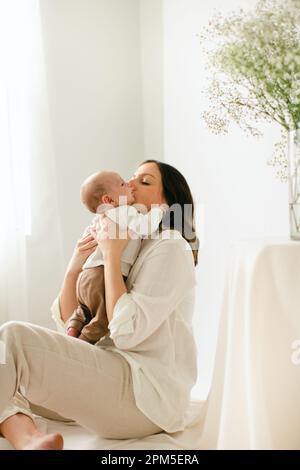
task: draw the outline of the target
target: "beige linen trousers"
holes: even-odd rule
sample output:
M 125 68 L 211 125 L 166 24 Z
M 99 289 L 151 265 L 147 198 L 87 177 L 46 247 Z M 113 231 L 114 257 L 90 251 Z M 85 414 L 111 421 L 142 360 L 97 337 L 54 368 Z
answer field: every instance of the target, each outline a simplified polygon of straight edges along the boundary
M 163 431 L 136 407 L 130 364 L 119 354 L 52 330 L 24 322 L 11 321 L 0 326 L 0 423 L 15 413 L 23 413 L 35 419 L 33 413 L 41 414 L 46 417 L 64 420 L 73 420 L 103 438 L 119 439 L 140 438 Z

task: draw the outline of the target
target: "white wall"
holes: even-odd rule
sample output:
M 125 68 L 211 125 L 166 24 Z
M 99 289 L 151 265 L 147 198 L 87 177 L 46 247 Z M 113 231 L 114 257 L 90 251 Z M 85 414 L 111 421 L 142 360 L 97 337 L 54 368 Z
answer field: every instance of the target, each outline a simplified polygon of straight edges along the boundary
M 141 63 L 142 79 L 143 101 L 143 121 L 144 143 L 144 152 L 145 158 L 153 158 L 159 160 L 163 160 L 164 156 L 164 146 L 163 89 L 164 85 L 163 80 L 163 24 L 162 12 L 163 0 L 140 0 L 141 42 Z
M 201 94 L 205 84 L 204 61 L 197 36 L 201 26 L 207 23 L 214 7 L 224 12 L 232 10 L 239 6 L 250 7 L 255 4 L 255 0 L 211 0 L 207 2 L 196 0 L 164 0 L 163 20 L 164 40 L 164 107 L 165 111 L 164 128 L 165 159 L 183 172 L 191 186 L 198 209 L 198 225 L 203 243 L 198 270 L 198 285 L 195 318 L 199 355 L 199 381 L 193 393 L 198 396 L 205 397 L 209 389 L 214 357 L 227 254 L 230 242 L 246 237 L 280 236 L 288 234 L 288 210 L 286 186 L 275 179 L 271 168 L 265 164 L 272 152 L 272 145 L 278 136 L 278 130 L 272 127 L 266 130 L 265 138 L 260 141 L 245 137 L 238 128 L 233 128 L 228 136 L 221 137 L 211 134 L 200 119 L 200 115 L 206 104 Z M 204 204 L 204 221 L 201 210 L 201 204 Z
M 120 172 L 124 178 L 128 178 L 143 157 L 143 129 L 139 0 L 40 0 L 52 129 L 58 176 L 58 194 L 62 227 L 63 245 L 66 263 L 80 232 L 90 220 L 90 215 L 81 204 L 79 200 L 79 187 L 84 178 L 93 172 L 103 169 L 110 169 Z

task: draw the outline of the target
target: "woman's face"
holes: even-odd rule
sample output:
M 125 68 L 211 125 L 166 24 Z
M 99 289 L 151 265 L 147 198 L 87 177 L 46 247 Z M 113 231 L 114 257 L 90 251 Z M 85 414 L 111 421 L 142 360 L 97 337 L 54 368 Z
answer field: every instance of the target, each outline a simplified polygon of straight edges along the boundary
M 141 204 L 147 207 L 148 210 L 150 210 L 152 204 L 159 204 L 166 203 L 163 193 L 163 189 L 161 176 L 160 171 L 156 163 L 145 163 L 138 167 L 137 171 L 134 174 L 129 181 L 128 184 L 132 189 L 134 198 L 135 200 L 135 204 Z

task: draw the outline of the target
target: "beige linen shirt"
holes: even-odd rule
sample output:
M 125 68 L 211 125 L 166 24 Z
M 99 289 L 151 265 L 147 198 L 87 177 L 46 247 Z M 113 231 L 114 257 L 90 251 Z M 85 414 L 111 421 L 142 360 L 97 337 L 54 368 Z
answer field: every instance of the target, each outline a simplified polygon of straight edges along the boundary
M 126 282 L 128 292 L 121 295 L 114 307 L 113 317 L 108 326 L 110 333 L 95 345 L 121 354 L 131 365 L 135 398 L 138 407 L 148 418 L 168 432 L 176 432 L 184 429 L 186 422 L 186 414 L 190 400 L 190 392 L 197 379 L 197 350 L 192 327 L 192 319 L 194 308 L 194 295 L 196 282 L 194 262 L 190 246 L 176 230 L 166 230 L 159 234 L 157 239 L 145 239 L 135 263 L 131 269 Z M 65 332 L 65 324 L 61 319 L 58 298 L 52 304 L 52 316 L 59 330 Z

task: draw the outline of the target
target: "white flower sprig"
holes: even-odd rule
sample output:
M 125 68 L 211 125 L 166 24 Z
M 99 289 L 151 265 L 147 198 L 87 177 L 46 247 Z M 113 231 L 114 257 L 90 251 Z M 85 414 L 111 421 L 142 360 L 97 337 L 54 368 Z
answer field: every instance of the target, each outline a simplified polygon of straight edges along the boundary
M 231 120 L 250 135 L 258 136 L 263 135 L 257 126 L 262 120 L 279 124 L 286 131 L 300 128 L 300 0 L 260 0 L 254 11 L 246 12 L 242 9 L 226 18 L 216 13 L 200 37 L 208 58 L 209 69 L 213 70 L 213 77 L 207 91 L 210 103 L 209 109 L 202 114 L 209 128 L 216 134 L 228 132 Z M 288 166 L 282 159 L 283 140 L 276 145 L 275 157 L 269 163 L 282 168 L 276 173 L 284 181 L 282 169 Z

